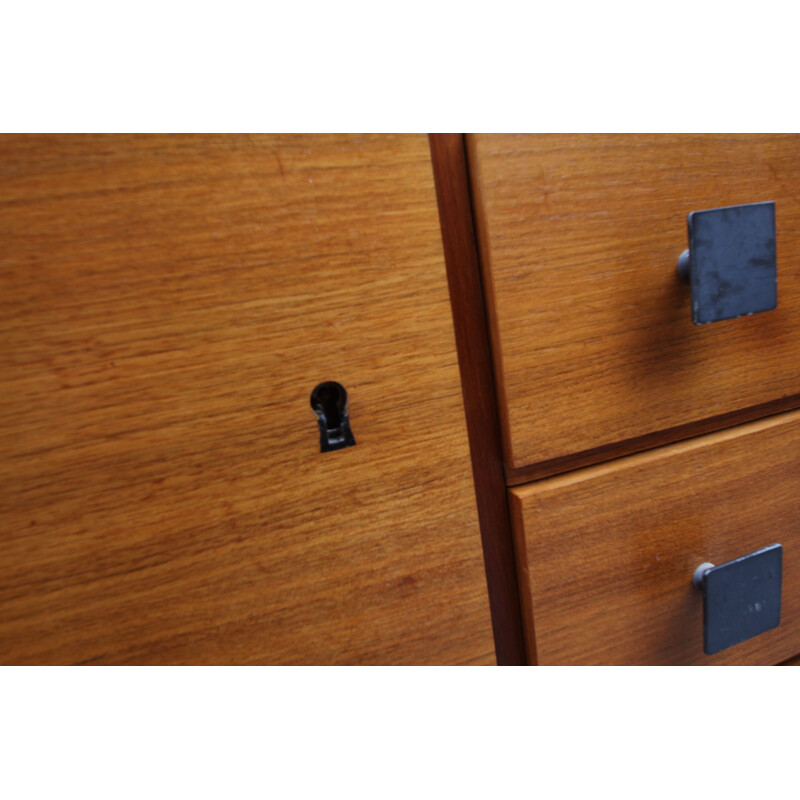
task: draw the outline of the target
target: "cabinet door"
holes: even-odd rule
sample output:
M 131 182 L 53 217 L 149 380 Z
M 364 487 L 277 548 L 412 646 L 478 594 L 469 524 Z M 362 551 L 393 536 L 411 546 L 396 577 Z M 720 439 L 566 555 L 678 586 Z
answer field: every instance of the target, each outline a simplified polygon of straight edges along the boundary
M 0 377 L 0 661 L 13 663 L 489 663 L 494 651 L 430 157 L 425 136 L 157 136 L 7 136 L 0 139 Z M 347 389 L 355 446 L 323 453 L 309 395 L 322 381 L 337 381 Z
M 511 499 L 529 648 L 543 664 L 777 664 L 800 651 L 800 412 L 796 411 L 513 489 Z M 774 544 L 783 545 L 781 625 L 710 657 L 703 654 L 703 593 L 693 585 L 694 572 L 702 563 L 724 564 Z
M 738 422 L 800 405 L 800 202 L 800 137 L 796 135 L 475 135 L 468 140 L 504 430 L 506 463 L 513 470 L 544 464 L 535 474 L 558 472 L 558 462 L 580 453 L 584 464 L 729 425 Z M 690 286 L 679 279 L 676 268 L 680 254 L 688 247 L 687 216 L 692 211 L 774 200 L 777 253 L 778 309 L 698 327 L 693 324 Z

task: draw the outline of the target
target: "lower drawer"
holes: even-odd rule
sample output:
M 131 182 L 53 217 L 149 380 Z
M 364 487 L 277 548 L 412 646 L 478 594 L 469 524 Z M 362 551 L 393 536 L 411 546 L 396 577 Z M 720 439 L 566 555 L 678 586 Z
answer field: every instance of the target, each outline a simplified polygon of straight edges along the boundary
M 542 664 L 765 664 L 783 662 L 800 650 L 800 412 L 790 412 L 751 424 L 512 489 L 510 495 L 530 660 Z M 777 542 L 783 545 L 783 576 L 781 625 L 710 657 L 703 652 L 703 594 L 692 583 L 693 572 L 703 562 L 721 564 Z

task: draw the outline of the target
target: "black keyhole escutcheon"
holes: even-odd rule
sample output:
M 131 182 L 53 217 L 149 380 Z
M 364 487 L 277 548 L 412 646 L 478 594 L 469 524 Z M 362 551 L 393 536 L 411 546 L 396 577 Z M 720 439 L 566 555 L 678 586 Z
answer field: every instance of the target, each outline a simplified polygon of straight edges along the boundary
M 312 409 L 317 417 L 320 433 L 320 445 L 321 453 L 345 448 L 356 444 L 349 422 L 348 411 L 348 398 L 347 391 L 340 383 L 333 381 L 327 381 L 320 384 L 312 391 L 310 401 Z

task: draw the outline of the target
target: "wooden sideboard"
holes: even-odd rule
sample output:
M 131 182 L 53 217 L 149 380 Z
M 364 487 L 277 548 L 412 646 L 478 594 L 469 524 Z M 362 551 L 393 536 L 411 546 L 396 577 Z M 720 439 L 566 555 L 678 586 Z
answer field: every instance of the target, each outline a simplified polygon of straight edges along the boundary
M 800 596 L 794 551 L 800 395 L 796 366 L 800 323 L 800 207 L 792 194 L 799 181 L 797 136 L 441 136 L 204 135 L 0 136 L 0 383 L 0 659 L 3 663 L 260 664 L 777 663 L 800 653 Z M 697 328 L 691 323 L 690 294 L 674 272 L 691 210 L 769 200 L 777 204 L 778 310 Z M 785 546 L 781 626 L 709 658 L 702 651 L 702 593 L 692 585 L 692 570 L 702 561 L 720 563 L 776 541 Z M 330 380 L 345 387 L 354 445 L 323 451 L 311 391 Z

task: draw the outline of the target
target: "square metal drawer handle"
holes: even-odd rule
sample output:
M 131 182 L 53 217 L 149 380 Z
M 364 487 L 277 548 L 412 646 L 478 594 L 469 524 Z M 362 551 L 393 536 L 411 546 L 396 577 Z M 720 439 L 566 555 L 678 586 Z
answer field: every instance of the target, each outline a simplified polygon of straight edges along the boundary
M 712 655 L 774 628 L 780 624 L 782 575 L 782 545 L 774 544 L 770 546 L 717 566 L 710 563 L 702 563 L 695 571 L 693 581 L 695 586 L 703 590 L 703 603 L 704 653 Z
M 773 309 L 777 307 L 777 284 L 775 203 L 770 201 L 691 212 L 687 219 L 689 247 L 680 257 L 677 270 L 683 279 L 690 281 L 692 300 L 692 319 L 695 325 L 735 318 Z

